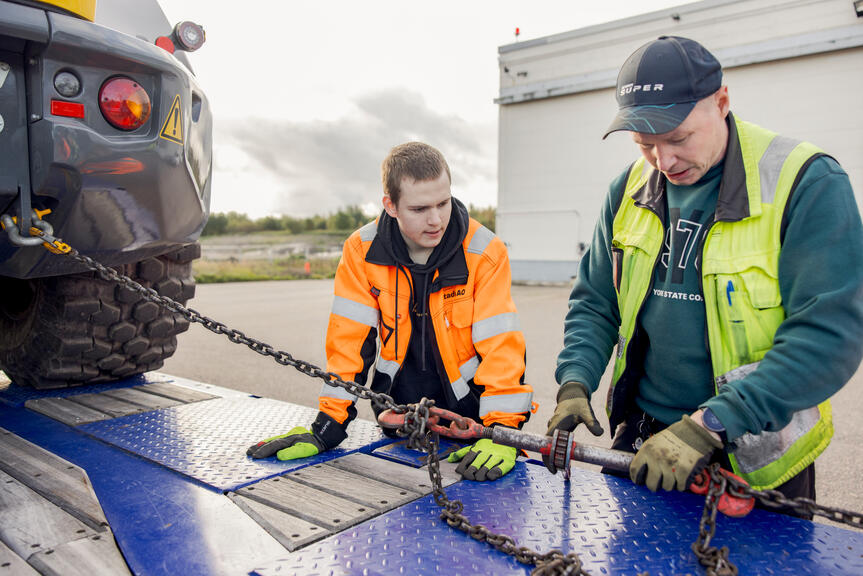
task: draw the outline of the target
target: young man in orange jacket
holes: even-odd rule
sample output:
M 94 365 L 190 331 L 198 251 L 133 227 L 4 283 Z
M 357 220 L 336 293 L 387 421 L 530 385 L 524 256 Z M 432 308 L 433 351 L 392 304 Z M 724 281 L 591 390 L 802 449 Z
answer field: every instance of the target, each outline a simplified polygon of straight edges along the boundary
M 383 211 L 377 219 L 353 233 L 345 243 L 335 279 L 335 296 L 327 333 L 327 370 L 366 386 L 373 366 L 372 390 L 391 395 L 397 404 L 414 403 L 425 397 L 435 400 L 435 405 L 492 425 L 519 427 L 530 417 L 533 389 L 523 382 L 525 367 L 525 342 L 510 293 L 511 276 L 507 251 L 501 239 L 469 216 L 463 204 L 451 196 L 451 173 L 442 153 L 427 144 L 411 142 L 394 147 L 382 164 Z M 301 426 L 252 446 L 247 453 L 256 459 L 275 455 L 282 460 L 311 456 L 338 445 L 347 435 L 346 427 L 356 416 L 355 397 L 342 388 L 325 384 L 319 398 L 319 413 L 310 430 Z M 472 480 L 493 480 L 507 473 L 515 464 L 516 450 L 484 439 L 449 456 L 451 461 L 460 461 L 457 471 Z

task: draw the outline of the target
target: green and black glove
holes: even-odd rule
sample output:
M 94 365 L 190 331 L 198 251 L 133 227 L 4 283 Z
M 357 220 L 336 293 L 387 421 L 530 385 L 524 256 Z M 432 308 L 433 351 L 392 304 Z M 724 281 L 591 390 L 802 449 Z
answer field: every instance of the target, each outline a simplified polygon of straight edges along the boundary
M 467 446 L 449 455 L 448 462 L 460 462 L 455 471 L 466 479 L 478 481 L 495 480 L 508 473 L 514 466 L 517 454 L 517 448 L 496 444 L 489 439 L 481 439 L 471 446 Z
M 557 404 L 553 416 L 548 422 L 547 436 L 552 436 L 555 430 L 559 429 L 571 432 L 582 422 L 594 436 L 600 436 L 605 432 L 596 418 L 589 401 L 590 395 L 586 386 L 579 382 L 570 381 L 560 386 L 557 396 Z M 546 466 L 552 473 L 557 473 L 557 468 L 553 464 L 551 456 L 543 456 L 543 460 Z
M 323 442 L 317 438 L 313 432 L 298 425 L 285 434 L 268 438 L 251 446 L 247 451 L 247 456 L 257 459 L 271 457 L 274 453 L 278 460 L 290 460 L 314 456 L 327 449 Z
M 647 440 L 641 447 L 630 464 L 630 479 L 637 484 L 644 483 L 650 490 L 655 492 L 661 484 L 663 490 L 669 491 L 675 488 L 680 491 L 687 489 L 696 475 L 707 465 L 713 452 L 723 447 L 721 442 L 712 436 L 710 432 L 691 419 L 688 415 L 684 415 L 680 420 Z

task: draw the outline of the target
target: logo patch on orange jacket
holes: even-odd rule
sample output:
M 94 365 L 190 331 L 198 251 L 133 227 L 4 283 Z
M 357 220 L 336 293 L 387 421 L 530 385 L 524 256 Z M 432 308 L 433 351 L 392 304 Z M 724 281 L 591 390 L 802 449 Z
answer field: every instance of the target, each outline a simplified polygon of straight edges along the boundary
M 443 298 L 444 300 L 458 296 L 461 296 L 465 294 L 465 289 L 463 288 L 461 289 L 453 290 L 452 292 L 443 294 Z

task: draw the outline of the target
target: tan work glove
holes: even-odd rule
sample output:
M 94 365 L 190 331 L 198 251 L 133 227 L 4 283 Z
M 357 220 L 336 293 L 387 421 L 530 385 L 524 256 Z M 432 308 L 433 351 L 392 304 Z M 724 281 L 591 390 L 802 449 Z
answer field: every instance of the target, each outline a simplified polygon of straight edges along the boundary
M 714 451 L 723 447 L 721 442 L 712 436 L 710 432 L 691 419 L 688 415 L 684 415 L 680 420 L 647 440 L 641 447 L 630 464 L 630 479 L 637 484 L 644 483 L 650 490 L 655 492 L 661 484 L 663 490 L 669 491 L 675 488 L 680 491 L 686 490 L 698 473 L 705 467 Z
M 557 396 L 557 404 L 554 414 L 548 422 L 547 436 L 551 436 L 558 429 L 573 432 L 578 425 L 583 423 L 594 436 L 600 436 L 605 432 L 597 420 L 589 402 L 590 395 L 586 386 L 580 382 L 570 381 L 560 386 Z M 551 456 L 543 456 L 543 461 L 551 473 L 557 473 L 557 469 L 553 464 Z

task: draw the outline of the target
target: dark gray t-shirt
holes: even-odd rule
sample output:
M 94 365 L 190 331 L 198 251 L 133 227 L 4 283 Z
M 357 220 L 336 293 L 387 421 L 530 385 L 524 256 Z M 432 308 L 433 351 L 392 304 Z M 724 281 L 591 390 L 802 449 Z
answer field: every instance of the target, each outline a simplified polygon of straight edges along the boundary
M 666 423 L 677 421 L 685 413 L 691 413 L 714 392 L 706 338 L 706 317 L 700 279 L 701 249 L 703 238 L 713 219 L 723 167 L 722 162 L 712 168 L 694 185 L 680 186 L 667 182 L 668 218 L 665 241 L 639 324 L 649 339 L 637 403 L 648 414 Z

